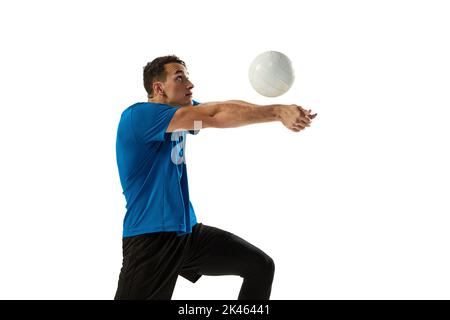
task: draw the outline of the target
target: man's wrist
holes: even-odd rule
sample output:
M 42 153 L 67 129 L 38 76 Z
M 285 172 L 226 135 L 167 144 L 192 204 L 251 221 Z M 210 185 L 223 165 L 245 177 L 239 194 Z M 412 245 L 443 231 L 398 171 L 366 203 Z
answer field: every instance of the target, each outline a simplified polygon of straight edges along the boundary
M 281 119 L 281 111 L 282 105 L 272 105 L 273 109 L 274 116 L 276 121 L 280 121 Z

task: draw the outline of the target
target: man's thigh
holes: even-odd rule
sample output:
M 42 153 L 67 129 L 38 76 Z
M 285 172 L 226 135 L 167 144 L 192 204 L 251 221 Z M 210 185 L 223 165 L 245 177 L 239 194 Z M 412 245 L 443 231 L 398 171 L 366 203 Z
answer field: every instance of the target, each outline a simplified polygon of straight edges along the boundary
M 198 279 L 200 275 L 235 275 L 244 276 L 247 271 L 264 263 L 270 258 L 265 252 L 238 236 L 230 232 L 214 227 L 201 224 L 192 235 L 186 251 L 184 262 L 180 274 L 184 273 L 190 275 L 196 274 L 199 275 L 194 282 Z

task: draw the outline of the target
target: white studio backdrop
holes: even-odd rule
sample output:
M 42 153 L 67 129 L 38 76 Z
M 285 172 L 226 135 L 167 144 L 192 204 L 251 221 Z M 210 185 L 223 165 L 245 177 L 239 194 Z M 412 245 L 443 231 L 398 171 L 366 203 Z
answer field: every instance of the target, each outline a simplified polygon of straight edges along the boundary
M 276 122 L 230 129 L 205 129 L 197 136 L 188 136 L 186 153 L 191 199 L 200 222 L 233 232 L 262 249 L 274 259 L 276 267 L 271 299 L 450 299 L 449 214 L 450 160 L 449 151 L 450 81 L 449 4 L 443 1 L 173 1 L 1 1 L 0 6 L 0 84 L 1 194 L 0 211 L 0 299 L 113 299 L 122 260 L 121 235 L 125 206 L 115 160 L 116 131 L 121 112 L 132 103 L 147 100 L 142 83 L 142 67 L 158 55 L 175 54 L 186 61 L 194 86 L 194 98 L 201 102 L 237 99 L 259 104 L 299 104 L 319 114 L 309 129 L 295 134 Z M 290 58 L 297 74 L 294 84 L 286 94 L 277 98 L 262 97 L 252 89 L 246 74 L 253 57 L 266 50 L 281 51 Z M 194 285 L 180 276 L 172 299 L 236 299 L 243 279 L 235 276 L 204 277 Z

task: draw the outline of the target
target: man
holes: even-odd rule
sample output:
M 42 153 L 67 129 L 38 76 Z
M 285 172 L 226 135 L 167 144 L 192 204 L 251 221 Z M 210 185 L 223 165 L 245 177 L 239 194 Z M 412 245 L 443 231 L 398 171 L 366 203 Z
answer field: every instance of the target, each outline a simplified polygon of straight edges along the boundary
M 273 261 L 266 253 L 232 233 L 197 222 L 194 209 L 189 199 L 187 172 L 184 157 L 186 134 L 197 134 L 200 128 L 231 128 L 263 122 L 280 121 L 289 129 L 295 132 L 305 129 L 316 115 L 296 105 L 277 105 L 259 106 L 241 101 L 232 101 L 201 103 L 192 100 L 193 85 L 189 78 L 185 63 L 174 55 L 157 58 L 144 67 L 144 86 L 148 94 L 148 102 L 135 103 L 123 112 L 118 126 L 116 147 L 118 168 L 123 192 L 127 202 L 123 228 L 123 261 L 115 299 L 171 299 L 178 275 L 182 276 L 194 283 L 203 275 L 237 275 L 244 278 L 238 299 L 269 300 L 275 267 Z

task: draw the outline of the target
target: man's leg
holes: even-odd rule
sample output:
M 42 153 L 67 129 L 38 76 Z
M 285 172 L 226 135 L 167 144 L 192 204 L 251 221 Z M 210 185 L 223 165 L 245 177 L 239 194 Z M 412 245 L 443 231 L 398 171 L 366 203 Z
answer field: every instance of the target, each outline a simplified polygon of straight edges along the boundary
M 218 276 L 219 275 L 237 275 L 242 277 L 243 281 L 238 300 L 268 300 L 270 297 L 275 268 L 273 260 L 268 255 L 258 248 L 239 237 L 229 232 L 210 226 L 199 224 L 191 236 L 187 249 L 185 258 L 181 272 L 194 272 L 200 275 Z
M 115 299 L 152 300 L 170 300 L 178 277 L 178 271 L 181 266 L 183 258 L 183 254 L 186 243 L 185 238 L 176 236 L 174 232 L 163 232 L 140 235 L 123 239 L 123 265 L 120 274 Z

